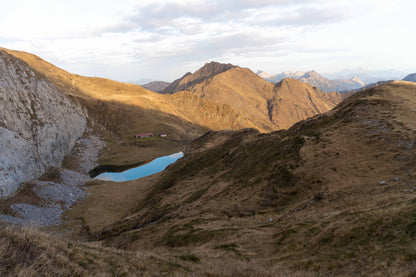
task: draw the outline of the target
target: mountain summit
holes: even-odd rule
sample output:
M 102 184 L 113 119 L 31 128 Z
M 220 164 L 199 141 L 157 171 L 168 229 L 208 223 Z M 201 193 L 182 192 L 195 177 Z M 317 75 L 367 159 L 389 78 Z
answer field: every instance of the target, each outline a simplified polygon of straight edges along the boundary
M 179 91 L 187 90 L 187 88 L 197 83 L 203 82 L 205 80 L 230 69 L 236 67 L 231 64 L 224 64 L 212 61 L 213 62 L 207 63 L 193 74 L 189 72 L 179 79 L 176 80 L 163 90 L 162 93 L 168 93 L 170 94 Z
M 338 93 L 328 94 L 307 84 L 294 79 L 287 79 L 278 84 L 271 83 L 261 78 L 249 69 L 236 66 L 229 64 L 221 64 L 214 62 L 206 64 L 194 73 L 188 73 L 183 77 L 173 82 L 170 91 L 176 91 L 180 89 L 191 92 L 194 95 L 207 100 L 232 107 L 235 111 L 242 115 L 245 120 L 252 123 L 253 127 L 262 131 L 271 131 L 289 127 L 300 120 L 305 119 L 318 113 L 326 112 L 342 100 Z

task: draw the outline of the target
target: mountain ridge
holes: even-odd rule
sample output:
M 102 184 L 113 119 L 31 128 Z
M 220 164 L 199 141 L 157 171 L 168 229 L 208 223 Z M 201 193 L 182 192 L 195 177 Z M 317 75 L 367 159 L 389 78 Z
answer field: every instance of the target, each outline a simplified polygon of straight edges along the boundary
M 97 99 L 101 101 L 112 101 L 124 104 L 138 106 L 145 109 L 159 111 L 181 117 L 183 119 L 198 125 L 214 129 L 237 129 L 247 127 L 255 127 L 252 123 L 237 111 L 222 103 L 215 103 L 205 99 L 197 98 L 188 92 L 182 93 L 183 101 L 177 101 L 178 96 L 166 95 L 150 91 L 136 84 L 123 83 L 103 78 L 91 77 L 85 77 L 67 72 L 43 60 L 39 57 L 32 54 L 2 48 L 7 52 L 26 62 L 33 68 L 46 76 L 59 89 L 67 94 L 86 100 Z M 196 115 L 196 111 L 195 106 L 200 109 Z M 233 117 L 240 118 L 237 120 L 232 120 Z M 211 117 L 212 112 L 215 116 Z M 141 131 L 136 132 L 145 132 L 145 130 Z
M 203 82 L 203 81 L 212 77 L 216 75 L 224 72 L 236 66 L 229 64 L 224 64 L 212 61 L 212 62 L 207 63 L 199 69 L 194 73 L 189 72 L 179 79 L 178 79 L 173 82 L 166 88 L 161 93 L 167 93 L 171 94 L 178 91 L 182 91 L 187 90 L 187 88 L 195 84 Z
M 273 75 L 260 71 L 259 72 L 264 76 L 268 76 L 263 79 L 273 82 L 280 82 L 282 79 L 289 78 L 297 79 L 303 82 L 311 84 L 326 92 L 330 92 L 334 91 L 339 92 L 348 90 L 357 89 L 365 86 L 365 83 L 357 77 L 353 77 L 349 79 L 338 79 L 330 80 L 324 77 L 315 71 L 313 70 L 305 72 L 299 71 L 286 71 L 279 74 Z
M 293 95 L 299 95 L 296 99 L 291 99 L 291 92 L 288 90 L 282 90 L 276 89 L 277 85 L 264 80 L 249 69 L 227 64 L 222 65 L 215 63 L 216 67 L 227 70 L 218 70 L 213 73 L 213 70 L 207 70 L 206 66 L 214 63 L 209 63 L 194 73 L 198 76 L 202 75 L 196 72 L 210 72 L 209 77 L 202 79 L 198 82 L 185 83 L 183 78 L 174 81 L 183 83 L 183 89 L 210 101 L 226 104 L 232 107 L 237 111 L 251 119 L 253 126 L 260 126 L 261 129 L 270 131 L 289 127 L 296 122 L 318 113 L 326 111 L 334 106 L 343 99 L 336 93 L 326 94 L 317 89 L 312 88 L 309 84 L 302 85 L 298 84 L 291 87 L 299 91 L 293 91 Z M 278 97 L 283 97 L 286 101 L 279 103 L 275 102 Z M 300 82 L 292 78 L 284 83 L 293 83 Z M 312 96 L 313 101 L 306 101 L 307 95 Z M 284 112 L 276 112 L 280 110 L 286 110 L 288 114 L 287 117 Z M 296 105 L 303 106 L 298 111 Z M 286 95 L 276 96 L 278 93 Z M 305 97 L 298 97 L 303 93 Z M 287 109 L 284 105 L 288 105 Z
M 85 113 L 82 118 L 93 126 L 97 125 L 106 138 L 108 145 L 98 163 L 106 165 L 123 166 L 147 161 L 171 149 L 177 151 L 181 147 L 174 141 L 191 141 L 209 130 L 255 128 L 262 132 L 268 132 L 288 127 L 300 120 L 328 110 L 342 100 L 337 96 L 331 96 L 300 83 L 291 85 L 296 91 L 289 89 L 282 89 L 262 79 L 250 70 L 228 64 L 208 63 L 195 74 L 195 78 L 190 78 L 189 91 L 180 91 L 164 95 L 150 91 L 138 85 L 122 83 L 103 78 L 85 77 L 67 72 L 43 60 L 37 56 L 24 52 L 2 49 L 3 56 L 8 56 L 24 65 L 25 69 L 38 75 L 50 86 L 56 88 L 57 94 L 81 107 Z M 168 132 L 171 139 L 171 143 L 150 146 L 145 149 L 133 146 L 135 133 L 150 132 Z M 50 165 L 44 167 L 31 177 L 15 180 L 13 187 L 44 172 Z M 77 138 L 81 137 L 85 129 L 85 121 L 77 134 Z M 65 154 L 72 149 L 75 139 L 71 139 Z M 45 101 L 37 109 L 50 109 Z M 70 124 L 62 123 L 62 128 L 73 129 Z M 299 82 L 289 79 L 286 83 Z M 58 139 L 63 131 L 57 132 Z M 16 77 L 12 82 L 19 83 Z M 56 100 L 65 104 L 65 100 Z M 9 120 L 17 116 L 8 116 Z M 36 87 L 37 83 L 28 86 Z M 142 151 L 142 155 L 134 155 Z M 33 111 L 33 106 L 27 108 Z M 59 165 L 54 161 L 53 166 Z M 80 120 L 73 120 L 74 124 Z M 290 96 L 297 95 L 296 99 Z M 2 172 L 9 175 L 7 171 Z
M 361 80 L 368 84 L 375 83 L 380 81 L 393 80 L 400 80 L 405 74 L 405 72 L 398 70 L 393 69 L 387 70 L 370 70 L 360 67 L 352 69 L 344 69 L 337 72 L 329 73 L 325 74 L 328 78 L 333 79 L 350 79 L 354 77 L 358 77 Z
M 5 49 L 8 52 L 25 61 L 34 68 L 46 76 L 62 91 L 70 95 L 78 97 L 87 101 L 91 99 L 98 99 L 102 101 L 114 101 L 122 104 L 133 105 L 146 109 L 158 111 L 180 117 L 185 120 L 213 130 L 227 129 L 256 128 L 263 132 L 269 132 L 280 128 L 273 123 L 268 115 L 267 101 L 273 99 L 273 84 L 265 81 L 248 69 L 238 69 L 239 67 L 229 64 L 222 64 L 215 62 L 207 63 L 193 74 L 187 74 L 171 84 L 180 87 L 187 87 L 187 89 L 179 94 L 163 94 L 152 92 L 138 85 L 117 82 L 108 79 L 92 77 L 84 77 L 64 71 L 34 55 L 27 53 Z M 308 106 L 308 112 L 298 114 L 302 117 L 290 119 L 291 124 L 304 118 L 305 114 L 314 115 L 311 111 L 316 109 Z M 243 99 L 251 102 L 250 107 L 243 103 Z M 215 95 L 226 101 L 220 101 L 211 95 Z M 146 132 L 146 130 L 137 130 L 137 132 Z M 219 90 L 212 82 L 219 85 Z M 239 91 L 244 87 L 245 91 Z M 256 83 L 251 84 L 248 80 Z M 245 75 L 238 75 L 237 72 Z M 177 97 L 182 97 L 181 101 Z M 234 77 L 228 80 L 230 76 Z

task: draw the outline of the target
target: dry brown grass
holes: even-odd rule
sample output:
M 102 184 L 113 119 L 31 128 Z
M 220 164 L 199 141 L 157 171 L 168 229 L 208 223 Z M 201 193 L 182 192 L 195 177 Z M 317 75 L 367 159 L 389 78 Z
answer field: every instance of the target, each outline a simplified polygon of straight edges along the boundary
M 41 232 L 34 228 L 8 227 L 0 227 L 0 274 L 3 276 L 92 276 L 96 275 L 101 276 L 141 276 L 168 275 L 174 272 L 181 272 L 186 273 L 185 267 L 178 264 L 160 259 L 148 254 L 143 254 L 117 250 L 110 248 L 106 248 L 95 244 L 70 241 L 63 238 Z
M 83 102 L 104 101 L 135 106 L 142 109 L 172 115 L 212 130 L 254 128 L 266 132 L 290 127 L 294 123 L 318 113 L 325 112 L 341 101 L 341 96 L 335 93 L 328 94 L 296 80 L 286 80 L 290 87 L 286 83 L 282 86 L 272 84 L 264 80 L 248 69 L 237 67 L 232 68 L 206 79 L 196 79 L 183 86 L 184 90 L 171 95 L 164 95 L 147 90 L 138 85 L 116 82 L 111 80 L 100 78 L 85 77 L 70 73 L 58 68 L 36 56 L 28 53 L 1 48 L 1 49 L 23 60 L 36 70 L 47 77 L 59 89 L 72 97 L 83 99 Z M 186 79 L 194 77 L 190 75 Z
M 229 105 L 207 100 L 199 97 L 189 92 L 182 92 L 177 95 L 164 95 L 147 90 L 138 85 L 123 83 L 101 78 L 85 77 L 67 72 L 49 63 L 34 55 L 24 52 L 0 48 L 1 49 L 23 60 L 36 70 L 47 77 L 58 89 L 72 97 L 83 99 L 84 102 L 101 101 L 135 106 L 145 110 L 149 110 L 171 115 L 178 117 L 186 122 L 193 123 L 206 128 L 218 130 L 221 129 L 239 129 L 247 127 L 255 127 L 250 118 L 246 118 L 240 111 L 234 109 Z M 151 122 L 152 118 L 147 117 L 146 123 Z M 184 124 L 181 128 L 186 128 L 188 124 Z
M 108 245 L 130 250 L 154 250 L 163 255 L 177 256 L 190 255 L 185 262 L 193 264 L 192 269 L 201 272 L 210 268 L 210 272 L 225 272 L 231 276 L 235 268 L 232 264 L 238 264 L 238 274 L 268 276 L 313 274 L 325 276 L 344 275 L 406 276 L 415 272 L 416 203 L 414 193 L 416 186 L 415 149 L 416 85 L 400 82 L 360 93 L 345 102 L 332 112 L 300 123 L 289 130 L 266 134 L 259 134 L 252 130 L 211 133 L 191 144 L 185 157 L 148 184 L 143 180 L 129 182 L 123 191 L 117 192 L 118 205 L 123 205 L 123 195 L 131 195 L 141 186 L 146 187 L 147 194 L 138 195 L 136 204 L 132 197 L 125 209 L 129 211 L 123 216 L 119 214 L 111 219 L 113 223 L 90 235 L 97 236 Z M 101 195 L 110 188 L 98 185 L 94 194 Z M 84 209 L 96 205 L 87 199 Z M 211 263 L 220 266 L 218 271 L 211 268 Z M 220 267 L 222 261 L 227 268 Z
M 300 271 L 296 273 L 289 269 L 271 265 L 264 266 L 255 261 L 243 261 L 216 255 L 199 257 L 186 251 L 179 251 L 175 253 L 152 251 L 127 251 L 104 247 L 99 244 L 69 240 L 62 236 L 48 234 L 33 227 L 0 227 L 0 275 L 5 276 L 260 276 L 310 276 L 307 272 Z
M 73 226 L 84 222 L 86 227 L 91 234 L 99 231 L 107 226 L 112 224 L 129 213 L 128 212 L 137 206 L 137 202 L 144 200 L 140 197 L 147 195 L 152 184 L 158 178 L 158 174 L 156 174 L 143 178 L 140 186 L 138 186 L 133 182 L 112 182 L 108 181 L 94 180 L 86 184 L 88 187 L 86 193 L 91 194 L 86 201 L 81 203 L 72 209 L 66 212 L 66 217 L 68 215 L 67 224 Z M 79 215 L 82 214 L 82 221 L 79 221 Z

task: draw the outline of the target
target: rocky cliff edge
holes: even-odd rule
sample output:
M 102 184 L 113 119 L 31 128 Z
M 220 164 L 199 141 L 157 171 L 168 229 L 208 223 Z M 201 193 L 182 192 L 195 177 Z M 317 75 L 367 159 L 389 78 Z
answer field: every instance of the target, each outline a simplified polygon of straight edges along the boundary
M 86 127 L 86 110 L 75 101 L 56 89 L 44 76 L 36 72 L 24 62 L 0 49 L 0 197 L 6 197 L 14 193 L 22 182 L 38 178 L 51 167 L 60 165 L 65 155 L 69 153 L 74 146 L 77 139 L 81 137 Z

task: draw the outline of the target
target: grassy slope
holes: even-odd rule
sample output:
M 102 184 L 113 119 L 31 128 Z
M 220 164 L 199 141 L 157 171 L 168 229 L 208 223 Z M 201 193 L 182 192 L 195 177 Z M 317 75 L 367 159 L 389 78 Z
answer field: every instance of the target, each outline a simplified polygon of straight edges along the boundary
M 301 119 L 306 119 L 314 115 L 322 113 L 332 109 L 342 100 L 342 95 L 336 92 L 328 93 L 322 91 L 312 86 L 293 79 L 286 79 L 274 85 L 274 95 L 268 104 L 269 115 L 272 121 L 280 129 L 285 129 L 290 127 Z
M 191 123 L 210 129 L 216 130 L 223 129 L 239 129 L 247 127 L 254 127 L 251 119 L 242 116 L 240 112 L 234 109 L 229 105 L 222 103 L 218 103 L 197 97 L 188 92 L 183 92 L 175 96 L 169 95 L 164 95 L 147 90 L 138 85 L 118 82 L 103 78 L 85 77 L 70 73 L 59 68 L 49 63 L 34 55 L 24 52 L 11 50 L 0 48 L 17 57 L 23 60 L 36 70 L 48 77 L 60 90 L 72 96 L 84 99 L 85 101 L 98 100 L 136 106 L 142 109 L 173 115 Z M 258 128 L 262 130 L 260 125 Z
M 3 49 L 28 63 L 32 67 L 46 76 L 61 90 L 70 95 L 82 98 L 88 101 L 92 99 L 137 106 L 143 109 L 173 115 L 185 120 L 212 130 L 230 129 L 255 128 L 263 132 L 268 132 L 289 127 L 298 121 L 318 113 L 326 112 L 342 99 L 335 93 L 322 96 L 322 92 L 298 81 L 294 80 L 287 81 L 293 83 L 290 92 L 286 89 L 276 89 L 273 84 L 264 80 L 248 69 L 213 63 L 212 67 L 218 66 L 221 70 L 213 77 L 210 71 L 217 72 L 208 65 L 183 79 L 181 85 L 185 91 L 178 92 L 172 95 L 164 95 L 147 90 L 138 85 L 117 82 L 108 79 L 78 76 L 60 69 L 34 55 L 25 52 Z M 277 99 L 285 99 L 282 103 L 274 101 Z M 297 99 L 292 97 L 293 92 L 298 95 Z M 211 77 L 206 79 L 201 77 L 206 75 Z M 204 72 L 205 68 L 210 72 Z
M 179 274 L 183 276 L 188 275 L 190 270 L 187 266 L 189 262 L 179 257 L 175 257 L 163 258 L 147 251 L 147 253 L 122 251 L 111 248 L 107 248 L 95 243 L 86 243 L 71 241 L 58 237 L 33 228 L 5 227 L 0 227 L 0 272 L 1 276 L 154 276 Z
M 333 99 L 340 100 L 335 97 L 320 97 L 318 92 L 297 81 L 291 87 L 297 91 L 274 89 L 271 83 L 265 81 L 249 70 L 235 67 L 194 86 L 191 92 L 183 91 L 170 95 L 163 95 L 149 91 L 138 85 L 117 82 L 106 79 L 79 76 L 62 70 L 34 55 L 25 52 L 2 49 L 23 60 L 36 70 L 49 78 L 60 90 L 83 104 L 88 110 L 90 121 L 104 137 L 108 145 L 100 160 L 100 164 L 122 165 L 133 164 L 150 160 L 156 157 L 182 150 L 184 145 L 175 141 L 187 141 L 197 138 L 208 130 L 255 128 L 264 132 L 288 127 L 299 120 L 327 110 L 335 105 Z M 133 137 L 137 133 L 146 133 L 149 132 L 157 133 L 168 132 L 169 140 L 136 141 Z M 305 92 L 311 101 L 303 101 Z M 98 126 L 105 126 L 104 130 Z M 296 93 L 299 97 L 293 98 Z M 280 103 L 281 99 L 286 100 Z
M 94 223 L 83 218 L 93 237 L 98 237 L 109 245 L 130 250 L 143 249 L 155 249 L 161 253 L 191 253 L 199 258 L 201 265 L 194 270 L 207 270 L 210 264 L 238 262 L 259 271 L 277 275 L 284 267 L 290 274 L 351 275 L 409 275 L 416 265 L 416 225 L 415 176 L 416 85 L 404 82 L 396 82 L 362 92 L 346 100 L 333 111 L 299 123 L 288 130 L 267 134 L 260 134 L 253 130 L 234 132 L 225 131 L 210 133 L 195 142 L 188 148 L 187 155 L 146 186 L 146 194 L 127 204 L 124 216 L 119 215 L 112 218 L 108 226 L 98 228 Z M 146 180 L 139 180 L 129 183 L 130 188 L 143 185 Z M 84 204 L 84 211 L 93 204 L 87 200 Z M 100 184 L 95 184 L 94 190 L 100 191 Z M 128 187 L 124 193 L 131 193 Z
M 107 147 L 105 151 L 101 156 L 99 160 L 100 164 L 122 165 L 131 164 L 148 161 L 160 156 L 169 154 L 183 150 L 185 143 L 203 134 L 207 129 L 191 123 L 173 115 L 157 111 L 144 109 L 136 106 L 98 100 L 81 100 L 81 102 L 89 111 L 90 122 L 106 141 Z M 148 139 L 134 139 L 135 134 L 154 132 L 155 137 Z M 166 139 L 158 137 L 161 132 L 165 132 L 169 135 Z
M 186 90 L 190 91 L 194 94 L 214 102 L 225 103 L 233 107 L 234 109 L 239 111 L 254 122 L 254 126 L 260 126 L 260 129 L 271 131 L 278 129 L 270 120 L 268 113 L 267 100 L 272 98 L 273 92 L 273 84 L 263 80 L 250 70 L 245 68 L 235 67 L 224 72 L 207 79 L 202 82 L 189 87 Z
M 206 79 L 199 83 L 186 86 L 184 90 L 189 91 L 198 96 L 214 102 L 227 104 L 244 115 L 254 123 L 255 128 L 262 130 L 266 130 L 271 131 L 288 128 L 299 121 L 320 113 L 325 112 L 331 109 L 342 100 L 340 94 L 336 93 L 329 94 L 311 86 L 294 79 L 287 79 L 277 84 L 273 84 L 264 80 L 247 68 L 234 67 L 230 69 Z

